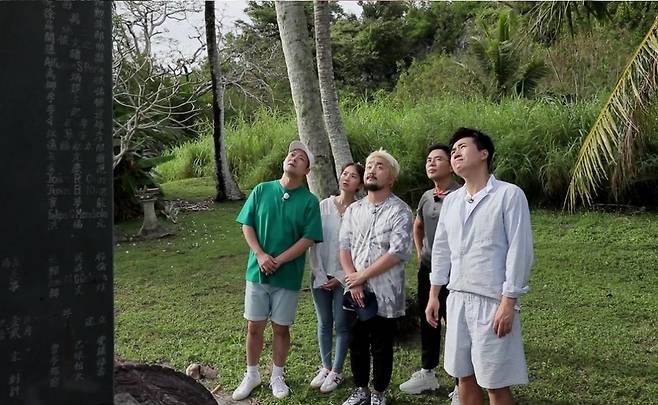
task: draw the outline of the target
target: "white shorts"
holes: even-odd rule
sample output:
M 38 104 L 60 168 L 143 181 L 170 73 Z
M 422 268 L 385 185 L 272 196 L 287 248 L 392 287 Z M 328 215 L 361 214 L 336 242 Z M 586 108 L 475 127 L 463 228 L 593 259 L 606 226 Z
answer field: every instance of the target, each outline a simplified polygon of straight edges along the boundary
M 299 291 L 291 290 L 280 287 L 274 287 L 267 284 L 254 283 L 247 280 L 245 291 L 245 307 L 244 318 L 250 321 L 261 321 L 269 319 L 276 324 L 283 326 L 288 326 L 293 324 L 295 317 L 299 295 Z
M 520 313 L 516 311 L 511 332 L 502 338 L 497 337 L 493 331 L 493 322 L 500 301 L 485 296 L 459 291 L 451 291 L 447 299 L 447 322 L 445 340 L 444 367 L 448 374 L 457 378 L 475 375 L 478 385 L 487 389 L 503 388 L 508 386 L 528 383 L 528 375 L 520 327 Z

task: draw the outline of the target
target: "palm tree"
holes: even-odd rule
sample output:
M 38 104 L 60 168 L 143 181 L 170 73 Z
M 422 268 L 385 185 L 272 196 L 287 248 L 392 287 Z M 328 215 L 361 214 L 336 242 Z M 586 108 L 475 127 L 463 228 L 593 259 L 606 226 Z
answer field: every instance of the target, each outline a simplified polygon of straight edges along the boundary
M 276 0 L 275 5 L 277 19 L 287 71 L 297 118 L 297 124 L 300 140 L 307 144 L 316 157 L 314 166 L 307 178 L 309 189 L 321 199 L 325 198 L 337 191 L 337 181 L 331 158 L 331 149 L 322 117 L 322 108 L 318 81 L 318 77 L 315 73 L 309 38 L 309 33 L 304 12 L 304 6 L 303 2 Z
M 491 33 L 483 26 L 481 37 L 472 37 L 470 46 L 479 66 L 479 74 L 475 75 L 487 94 L 495 100 L 500 100 L 503 96 L 516 95 L 528 98 L 534 91 L 539 81 L 549 73 L 548 68 L 543 61 L 535 58 L 523 64 L 522 53 L 520 48 L 521 42 L 515 38 L 517 23 L 516 15 L 508 11 L 500 13 L 495 33 Z
M 342 121 L 334 79 L 330 34 L 330 15 L 329 2 L 325 0 L 314 0 L 314 12 L 315 32 L 316 54 L 320 92 L 324 117 L 324 121 L 334 160 L 334 164 L 337 177 L 340 177 L 340 171 L 343 165 L 353 161 L 349 143 L 347 139 L 345 128 Z
M 547 43 L 551 43 L 560 35 L 565 24 L 567 25 L 569 33 L 573 36 L 576 31 L 574 21 L 579 22 L 589 21 L 591 17 L 599 21 L 609 18 L 608 7 L 609 2 L 603 1 L 544 1 L 536 2 L 528 9 L 522 11 L 532 22 L 527 33 L 541 41 Z M 523 9 L 527 7 L 527 3 L 514 3 L 511 7 L 519 8 Z
M 637 147 L 645 135 L 638 130 L 638 125 L 649 104 L 654 98 L 658 89 L 658 18 L 657 16 L 648 32 L 630 59 L 591 129 L 583 141 L 574 166 L 564 206 L 570 210 L 574 209 L 579 198 L 586 206 L 591 204 L 595 190 L 608 176 L 608 168 L 614 170 L 611 188 L 615 197 L 619 195 L 633 174 Z

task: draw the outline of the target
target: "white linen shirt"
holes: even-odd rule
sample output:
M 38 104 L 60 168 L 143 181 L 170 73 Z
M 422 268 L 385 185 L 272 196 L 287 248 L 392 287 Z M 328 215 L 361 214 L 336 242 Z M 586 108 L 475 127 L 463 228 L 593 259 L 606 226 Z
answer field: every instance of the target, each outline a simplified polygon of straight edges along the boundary
M 345 274 L 340 263 L 339 254 L 339 235 L 342 219 L 342 217 L 335 203 L 335 196 L 330 196 L 320 202 L 320 209 L 323 232 L 323 242 L 314 244 L 310 249 L 309 259 L 312 275 L 311 282 L 313 288 L 319 288 L 328 281 L 328 276 L 335 277 L 343 286 L 345 282 Z
M 447 196 L 444 201 L 436 231 L 432 252 L 430 281 L 432 285 L 446 285 L 449 290 L 468 292 L 500 300 L 502 295 L 512 298 L 517 298 L 529 290 L 528 284 L 533 258 L 533 247 L 529 208 L 524 192 L 517 186 L 497 179 L 491 175 L 485 188 L 472 197 L 472 203 L 467 201 L 469 197 L 464 186 Z

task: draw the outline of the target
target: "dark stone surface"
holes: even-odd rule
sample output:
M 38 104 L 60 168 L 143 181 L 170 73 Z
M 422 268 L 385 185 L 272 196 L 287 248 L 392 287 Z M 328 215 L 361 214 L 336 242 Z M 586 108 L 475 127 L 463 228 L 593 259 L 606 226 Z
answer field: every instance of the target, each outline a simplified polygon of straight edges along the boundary
M 0 2 L 0 112 L 2 127 L 0 138 L 0 206 L 4 215 L 0 227 L 0 405 L 108 405 L 113 403 L 112 189 L 111 4 L 102 2 L 18 2 Z
M 115 380 L 115 394 L 129 394 L 139 405 L 185 405 L 189 404 L 200 405 L 217 405 L 217 402 L 213 396 L 206 388 L 191 377 L 170 368 L 155 365 L 125 363 L 116 365 L 114 372 Z

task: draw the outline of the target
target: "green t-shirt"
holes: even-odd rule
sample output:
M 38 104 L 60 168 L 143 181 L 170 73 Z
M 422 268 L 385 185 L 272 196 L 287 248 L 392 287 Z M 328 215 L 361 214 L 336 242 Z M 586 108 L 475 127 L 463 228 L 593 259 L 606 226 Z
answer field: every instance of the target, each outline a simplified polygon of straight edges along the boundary
M 285 189 L 278 180 L 261 183 L 253 189 L 236 220 L 240 224 L 251 226 L 255 231 L 259 243 L 263 250 L 274 258 L 285 251 L 303 237 L 321 243 L 323 237 L 320 212 L 318 199 L 304 185 L 292 190 Z M 282 264 L 274 274 L 268 276 L 261 272 L 254 252 L 250 250 L 248 260 L 246 275 L 246 280 L 257 283 L 267 284 L 292 290 L 300 290 L 304 273 L 305 253 L 292 261 Z M 285 193 L 289 198 L 283 198 Z

